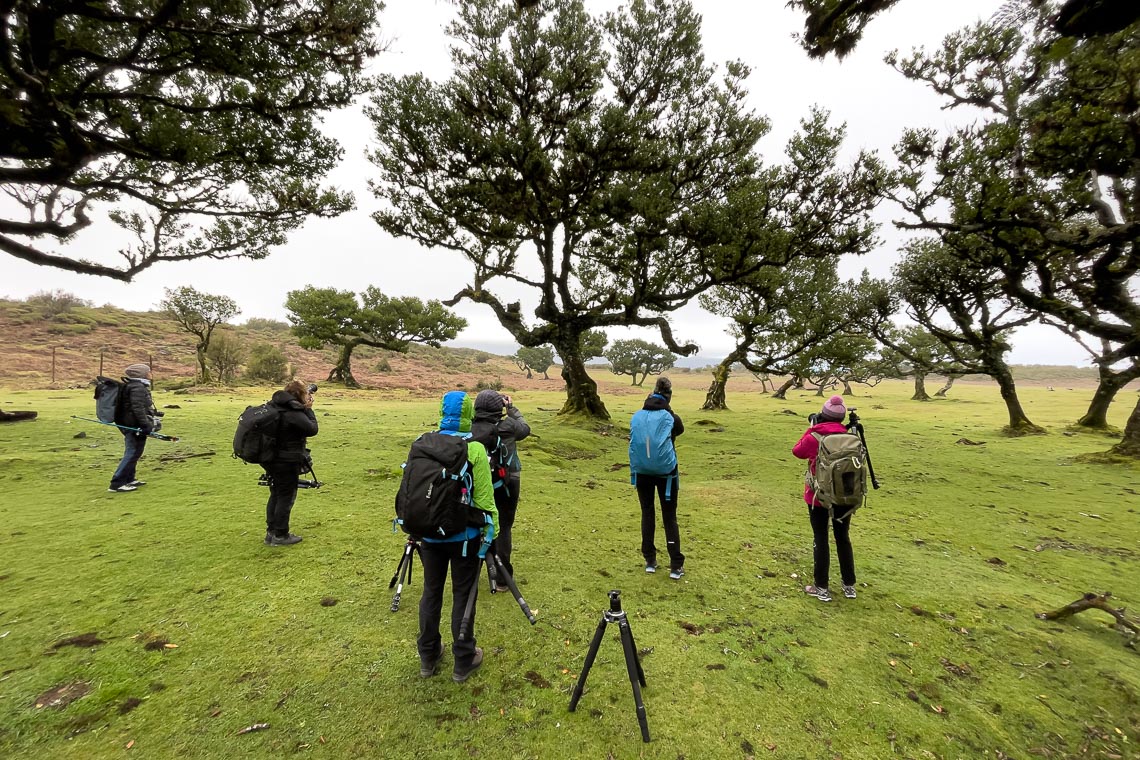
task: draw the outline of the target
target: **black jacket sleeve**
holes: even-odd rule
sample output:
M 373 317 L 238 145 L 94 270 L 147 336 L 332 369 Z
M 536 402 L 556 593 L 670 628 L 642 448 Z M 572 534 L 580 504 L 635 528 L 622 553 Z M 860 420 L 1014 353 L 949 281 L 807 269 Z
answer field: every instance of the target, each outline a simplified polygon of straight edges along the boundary
M 673 425 L 671 437 L 674 439 L 682 435 L 685 429 L 682 421 L 680 417 L 670 409 L 669 410 L 673 418 Z
M 149 388 L 141 382 L 129 382 L 124 390 L 126 394 L 127 419 L 126 424 L 131 427 L 137 427 L 146 432 L 150 431 L 152 427 L 151 416 L 154 411 L 154 406 Z

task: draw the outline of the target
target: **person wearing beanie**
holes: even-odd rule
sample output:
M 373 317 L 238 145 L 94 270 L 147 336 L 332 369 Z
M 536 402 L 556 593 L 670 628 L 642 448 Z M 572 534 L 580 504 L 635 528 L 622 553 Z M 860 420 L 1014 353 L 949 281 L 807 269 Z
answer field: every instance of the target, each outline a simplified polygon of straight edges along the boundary
M 829 516 L 834 534 L 844 597 L 856 598 L 856 577 L 852 546 L 849 534 L 851 521 L 835 519 L 830 504 L 821 503 L 809 484 L 805 483 L 804 496 L 814 537 L 813 550 L 813 584 L 806 586 L 804 592 L 828 603 L 832 598 L 829 587 L 830 555 L 828 532 Z M 840 395 L 833 395 L 825 402 L 814 423 L 806 430 L 791 451 L 795 457 L 808 460 L 809 471 L 814 475 L 820 443 L 816 435 L 823 436 L 848 432 L 842 421 L 848 412 Z
M 424 576 L 422 596 L 419 605 L 419 632 L 417 648 L 420 659 L 420 677 L 434 676 L 445 651 L 440 631 L 445 583 L 450 569 L 452 584 L 451 630 L 452 634 L 453 681 L 463 682 L 482 665 L 484 651 L 475 644 L 475 610 L 473 606 L 468 637 L 460 639 L 460 628 L 468 598 L 473 593 L 477 595 L 477 584 L 481 563 L 479 553 L 484 528 L 467 527 L 458 533 L 440 537 L 423 537 L 420 553 Z M 489 514 L 491 535 L 497 534 L 499 521 L 487 453 L 483 444 L 471 438 L 474 410 L 471 398 L 464 391 L 453 391 L 444 395 L 441 403 L 439 433 L 465 438 L 472 479 L 472 501 L 475 507 Z
M 670 559 L 670 579 L 679 580 L 684 574 L 685 556 L 681 550 L 677 512 L 677 501 L 679 486 L 679 470 L 676 462 L 675 439 L 685 431 L 682 420 L 671 408 L 672 385 L 668 377 L 659 377 L 655 383 L 654 392 L 647 397 L 642 408 L 631 418 L 630 451 L 631 482 L 635 485 L 641 511 L 641 548 L 647 573 L 655 573 L 657 568 L 657 549 L 655 545 L 656 517 L 655 493 L 659 500 L 667 551 Z M 667 455 L 672 464 L 672 472 L 661 472 L 664 468 L 655 462 Z M 651 440 L 657 430 L 668 431 L 668 442 Z M 657 443 L 667 447 L 663 452 Z
M 499 526 L 491 550 L 498 555 L 509 574 L 514 578 L 515 570 L 512 563 L 513 543 L 513 527 L 516 518 L 521 486 L 521 463 L 517 450 L 517 443 L 530 435 L 532 430 L 509 396 L 487 388 L 476 396 L 474 404 L 474 418 L 471 429 L 473 440 L 483 443 L 489 455 L 496 506 L 498 510 Z
M 119 493 L 130 492 L 147 483 L 136 478 L 137 463 L 143 454 L 148 436 L 155 430 L 162 415 L 154 406 L 150 386 L 151 369 L 147 364 L 135 363 L 125 368 L 115 421 L 124 437 L 124 454 L 112 477 L 108 491 Z

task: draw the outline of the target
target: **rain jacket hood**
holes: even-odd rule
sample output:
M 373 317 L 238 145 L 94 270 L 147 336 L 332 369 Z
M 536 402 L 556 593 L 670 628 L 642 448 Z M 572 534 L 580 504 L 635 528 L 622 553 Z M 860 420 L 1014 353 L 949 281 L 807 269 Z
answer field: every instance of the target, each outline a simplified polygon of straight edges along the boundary
M 445 394 L 441 402 L 440 413 L 440 430 L 444 432 L 461 433 L 470 433 L 474 414 L 474 405 L 472 399 L 463 391 L 452 391 Z

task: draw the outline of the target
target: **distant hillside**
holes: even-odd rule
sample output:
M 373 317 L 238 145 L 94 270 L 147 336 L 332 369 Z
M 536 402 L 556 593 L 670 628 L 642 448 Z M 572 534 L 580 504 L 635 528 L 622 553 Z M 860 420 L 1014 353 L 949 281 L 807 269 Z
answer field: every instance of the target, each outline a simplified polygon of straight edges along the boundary
M 54 387 L 86 385 L 100 372 L 100 356 L 104 375 L 118 376 L 126 365 L 137 362 L 151 362 L 158 382 L 188 384 L 195 374 L 194 338 L 178 329 L 175 323 L 160 312 L 131 312 L 112 306 L 58 305 L 0 300 L 0 385 L 15 387 L 52 387 L 54 349 Z M 365 387 L 405 390 L 413 394 L 433 394 L 456 386 L 470 389 L 500 383 L 508 389 L 551 389 L 563 386 L 557 366 L 550 369 L 546 381 L 540 375 L 528 380 L 509 358 L 478 349 L 450 347 L 437 349 L 414 344 L 406 354 L 361 347 L 354 352 L 353 373 Z M 308 351 L 297 345 L 287 323 L 255 318 L 244 324 L 226 328 L 247 347 L 262 343 L 275 345 L 287 356 L 297 377 L 320 384 L 336 360 L 334 350 Z M 1013 367 L 1017 382 L 1043 385 L 1092 387 L 1097 383 L 1096 369 L 1088 367 L 1030 365 Z M 694 368 L 679 366 L 669 371 L 686 387 L 705 387 L 713 366 Z M 610 375 L 607 365 L 590 365 L 591 376 L 620 390 L 629 380 Z M 972 376 L 957 382 L 992 382 L 989 378 Z M 739 383 L 750 376 L 742 371 L 733 374 Z
M 54 387 L 85 385 L 99 373 L 101 356 L 104 375 L 119 376 L 126 365 L 137 362 L 152 363 L 156 381 L 187 383 L 196 375 L 195 340 L 161 312 L 130 312 L 108 305 L 100 307 L 73 306 L 55 314 L 40 304 L 0 300 L 0 385 L 15 387 L 47 387 L 52 385 L 54 352 Z M 545 381 L 540 374 L 530 381 L 509 358 L 474 349 L 441 348 L 413 345 L 407 354 L 361 347 L 353 355 L 353 375 L 366 387 L 402 389 L 415 394 L 433 394 L 449 388 L 463 387 L 469 389 L 501 383 L 504 387 L 546 389 L 562 386 L 556 371 Z M 264 343 L 276 346 L 287 356 L 297 377 L 320 384 L 327 376 L 336 356 L 333 350 L 307 351 L 298 346 L 286 323 L 254 318 L 246 324 L 226 328 L 246 346 Z

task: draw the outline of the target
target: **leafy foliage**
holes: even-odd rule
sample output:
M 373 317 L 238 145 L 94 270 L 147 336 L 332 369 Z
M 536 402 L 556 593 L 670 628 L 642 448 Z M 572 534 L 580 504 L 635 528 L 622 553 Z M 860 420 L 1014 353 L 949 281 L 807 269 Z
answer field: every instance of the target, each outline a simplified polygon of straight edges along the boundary
M 554 362 L 553 348 L 549 346 L 529 347 L 523 347 L 519 348 L 512 358 L 520 369 L 526 371 L 529 379 L 532 371 L 542 373 L 545 379 L 549 379 L 547 371 Z
M 340 358 L 330 373 L 328 380 L 343 382 L 349 387 L 358 385 L 351 371 L 351 354 L 356 347 L 362 345 L 405 353 L 412 341 L 438 347 L 442 342 L 454 338 L 467 323 L 436 300 L 425 302 L 415 297 L 389 297 L 373 286 L 368 287 L 358 297 L 354 292 L 308 286 L 288 293 L 285 305 L 289 312 L 288 317 L 302 347 L 313 350 L 331 344 L 341 348 Z
M 215 377 L 224 384 L 232 384 L 236 378 L 247 355 L 246 349 L 242 341 L 230 330 L 223 329 L 214 335 L 207 350 L 207 359 Z
M 340 147 L 319 131 L 319 112 L 349 103 L 370 87 L 361 67 L 378 50 L 374 35 L 378 0 L 205 0 L 199 3 L 159 0 L 147 3 L 54 3 L 14 0 L 0 8 L 5 32 L 0 39 L 0 103 L 0 187 L 9 199 L 0 222 L 0 251 L 33 263 L 125 280 L 159 261 L 236 257 L 262 258 L 308 217 L 337 215 L 352 207 L 351 196 L 318 184 L 340 159 Z M 101 216 L 135 239 L 119 249 L 119 263 L 70 255 L 56 248 L 89 229 Z
M 245 365 L 245 375 L 251 380 L 274 383 L 280 383 L 289 378 L 289 365 L 287 357 L 281 349 L 271 344 L 265 343 L 259 343 L 251 347 Z
M 631 375 L 632 385 L 640 386 L 649 374 L 658 374 L 673 367 L 677 357 L 666 348 L 640 339 L 617 340 L 610 346 L 605 355 L 611 366 L 611 371 L 618 375 Z
M 463 253 L 474 266 L 472 281 L 449 302 L 465 298 L 488 306 L 521 346 L 553 345 L 563 363 L 568 395 L 563 411 L 609 417 L 580 356 L 582 335 L 592 329 L 623 325 L 655 326 L 670 349 L 688 355 L 697 346 L 677 344 L 665 315 L 712 285 L 728 270 L 748 269 L 737 249 L 720 248 L 730 200 L 756 197 L 754 144 L 767 129 L 766 121 L 744 110 L 746 67 L 731 61 L 722 75 L 703 60 L 699 17 L 687 0 L 638 0 L 602 18 L 589 17 L 581 0 L 542 4 L 520 15 L 494 0 L 462 0 L 452 26 L 454 75 L 438 85 L 419 75 L 383 78 L 369 111 L 380 147 L 370 156 L 380 172 L 374 191 L 386 204 L 373 218 L 391 234 Z M 490 290 L 497 280 L 533 288 L 539 298 L 534 325 Z
M 207 362 L 207 353 L 215 329 L 241 312 L 233 300 L 225 296 L 205 294 L 189 286 L 183 286 L 173 289 L 165 289 L 166 296 L 158 305 L 181 329 L 197 338 L 196 350 L 199 369 L 198 381 L 204 383 L 210 382 L 211 378 Z
M 44 318 L 50 319 L 71 311 L 73 308 L 82 306 L 89 307 L 93 305 L 90 301 L 80 298 L 74 294 L 61 289 L 40 291 L 26 298 L 25 302 L 36 307 Z

